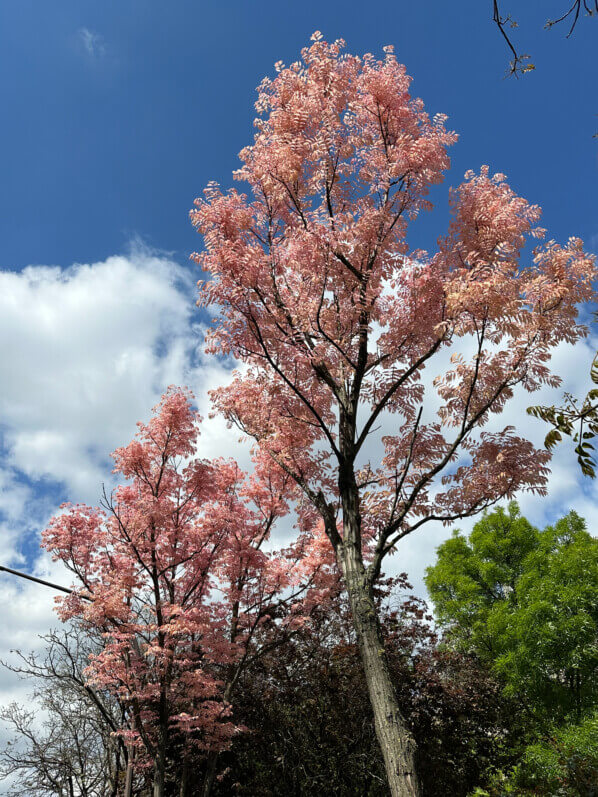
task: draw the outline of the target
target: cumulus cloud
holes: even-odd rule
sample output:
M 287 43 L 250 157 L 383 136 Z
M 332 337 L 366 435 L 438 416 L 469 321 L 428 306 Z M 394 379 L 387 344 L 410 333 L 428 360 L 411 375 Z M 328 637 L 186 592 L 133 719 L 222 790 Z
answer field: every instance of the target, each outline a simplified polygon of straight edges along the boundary
M 149 410 L 169 383 L 189 384 L 205 399 L 204 382 L 216 384 L 224 374 L 216 360 L 202 371 L 192 283 L 187 271 L 169 260 L 138 249 L 128 256 L 114 256 L 101 263 L 76 265 L 69 268 L 28 267 L 19 273 L 0 272 L 0 340 L 4 341 L 0 377 L 4 388 L 0 401 L 0 414 L 4 429 L 5 464 L 32 481 L 47 480 L 62 484 L 74 500 L 95 501 L 101 481 L 106 478 L 108 453 L 134 435 L 136 421 L 148 417 Z
M 202 368 L 201 331 L 195 323 L 199 316 L 194 304 L 193 277 L 174 261 L 137 246 L 126 256 L 114 256 L 100 263 L 75 265 L 68 268 L 32 266 L 20 272 L 0 271 L 0 339 L 3 355 L 0 361 L 0 409 L 2 458 L 0 464 L 0 553 L 4 564 L 24 562 L 23 552 L 36 553 L 38 533 L 63 499 L 97 504 L 103 480 L 110 485 L 110 452 L 133 437 L 137 420 L 146 418 L 168 384 L 187 384 L 195 391 L 203 416 L 208 415 L 207 389 L 227 379 L 230 370 L 216 360 Z M 215 422 L 201 440 L 201 452 L 205 457 L 234 451 L 237 435 L 227 430 L 223 422 Z
M 111 257 L 102 262 L 60 267 L 31 266 L 20 272 L 0 271 L 0 382 L 3 386 L 0 401 L 0 562 L 64 584 L 70 583 L 69 573 L 39 554 L 39 534 L 63 500 L 97 504 L 103 481 L 111 486 L 111 451 L 130 440 L 136 431 L 136 421 L 148 418 L 152 407 L 169 384 L 188 385 L 196 393 L 199 410 L 205 419 L 209 413 L 208 390 L 230 379 L 230 366 L 215 359 L 206 360 L 201 352 L 202 330 L 195 305 L 194 275 L 171 259 L 135 244 L 128 255 Z M 0 602 L 3 607 L 4 641 L 0 645 L 0 658 L 7 658 L 9 648 L 34 649 L 39 646 L 38 635 L 57 625 L 51 590 L 0 573 Z M 238 433 L 227 429 L 221 418 L 206 422 L 198 451 L 206 457 L 235 454 L 244 467 L 249 463 L 248 446 L 238 445 Z M 21 696 L 26 686 L 0 667 L 0 704 Z

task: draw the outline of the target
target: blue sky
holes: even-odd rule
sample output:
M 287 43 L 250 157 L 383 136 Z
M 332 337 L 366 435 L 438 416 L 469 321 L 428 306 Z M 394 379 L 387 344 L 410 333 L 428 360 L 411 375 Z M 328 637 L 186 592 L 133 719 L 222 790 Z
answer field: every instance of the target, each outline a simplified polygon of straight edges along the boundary
M 544 222 L 558 239 L 575 233 L 588 241 L 598 234 L 596 178 L 598 143 L 591 135 L 598 130 L 595 49 L 598 20 L 581 20 L 573 37 L 567 41 L 565 26 L 543 31 L 544 20 L 564 6 L 563 0 L 522 4 L 503 0 L 521 25 L 512 34 L 523 52 L 531 52 L 538 70 L 522 79 L 502 79 L 510 56 L 491 20 L 491 0 L 464 0 L 448 5 L 437 0 L 426 3 L 342 0 L 290 3 L 261 0 L 174 0 L 168 3 L 146 0 L 40 2 L 36 0 L 5 0 L 0 6 L 0 62 L 2 182 L 0 251 L 2 268 L 19 269 L 26 265 L 95 262 L 122 250 L 135 234 L 157 248 L 175 252 L 181 263 L 198 242 L 187 220 L 187 210 L 208 180 L 228 181 L 239 150 L 250 138 L 256 85 L 277 60 L 293 61 L 316 28 L 329 38 L 344 37 L 351 52 L 377 51 L 390 42 L 415 79 L 414 90 L 432 112 L 445 112 L 462 139 L 452 152 L 454 167 L 446 183 L 457 182 L 466 169 L 486 164 L 507 174 L 518 191 L 544 208 Z M 433 245 L 442 215 L 423 219 L 417 232 L 416 245 Z M 435 193 L 444 211 L 445 185 Z
M 491 0 L 414 3 L 381 0 L 287 3 L 268 0 L 94 0 L 4 0 L 0 5 L 0 177 L 0 346 L 0 561 L 66 578 L 38 552 L 39 531 L 62 500 L 97 502 L 102 480 L 109 480 L 108 452 L 128 441 L 168 383 L 189 384 L 196 389 L 201 410 L 207 416 L 206 389 L 228 379 L 230 366 L 201 355 L 202 318 L 194 305 L 196 270 L 187 257 L 201 243 L 188 221 L 188 209 L 210 179 L 229 185 L 239 150 L 251 140 L 255 88 L 278 60 L 293 62 L 315 29 L 329 38 L 345 37 L 349 51 L 381 53 L 382 45 L 394 44 L 429 112 L 445 112 L 461 140 L 452 150 L 453 167 L 444 184 L 432 192 L 437 210 L 417 220 L 409 239 L 414 248 L 432 248 L 446 227 L 448 186 L 459 183 L 465 171 L 488 163 L 493 171 L 505 172 L 515 190 L 544 209 L 542 224 L 557 241 L 580 235 L 594 252 L 598 247 L 598 139 L 597 58 L 598 20 L 582 20 L 569 41 L 563 26 L 544 32 L 545 18 L 562 10 L 564 0 L 506 5 L 520 23 L 513 36 L 522 52 L 529 52 L 538 69 L 522 79 L 504 79 L 510 55 L 492 21 Z M 598 487 L 579 477 L 572 452 L 564 450 L 555 459 L 550 499 L 523 499 L 522 507 L 537 524 L 574 507 L 592 523 L 598 522 Z M 50 597 L 38 587 L 22 587 L 2 576 L 0 590 L 6 645 L 27 647 L 53 623 Z M 421 593 L 423 571 L 447 530 L 437 529 L 407 540 L 395 567 L 407 570 Z M 595 339 L 572 352 L 564 347 L 557 354 L 556 367 L 572 392 L 583 392 Z M 228 451 L 247 464 L 247 448 L 217 420 L 206 424 L 201 450 L 204 456 Z M 502 421 L 527 424 L 524 401 L 516 401 Z M 15 696 L 15 683 L 0 674 L 0 692 Z M 543 430 L 537 425 L 528 432 L 540 444 Z

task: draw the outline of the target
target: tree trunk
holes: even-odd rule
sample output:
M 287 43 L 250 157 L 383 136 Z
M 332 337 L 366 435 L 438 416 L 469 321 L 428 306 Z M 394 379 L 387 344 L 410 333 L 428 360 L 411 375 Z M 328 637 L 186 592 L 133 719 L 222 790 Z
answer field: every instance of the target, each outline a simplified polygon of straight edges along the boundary
M 190 792 L 191 780 L 191 768 L 189 762 L 185 760 L 183 761 L 181 777 L 179 791 L 179 797 L 189 797 Z
M 157 751 L 154 766 L 153 793 L 153 797 L 165 797 L 165 772 L 166 768 L 165 751 L 164 745 L 160 744 Z
M 206 772 L 205 775 L 202 792 L 202 797 L 209 797 L 216 777 L 217 769 L 217 764 L 219 756 L 219 751 L 210 751 L 207 762 Z
M 354 626 L 360 651 L 375 722 L 375 729 L 384 760 L 388 783 L 392 797 L 420 797 L 420 790 L 415 767 L 415 741 L 400 710 L 394 689 L 386 657 L 373 594 L 366 580 L 365 571 L 357 545 L 348 543 L 346 537 L 342 547 L 342 567 L 348 590 Z
M 133 752 L 134 748 L 130 744 L 128 747 L 128 752 L 126 770 L 125 778 L 124 797 L 132 797 L 133 771 Z

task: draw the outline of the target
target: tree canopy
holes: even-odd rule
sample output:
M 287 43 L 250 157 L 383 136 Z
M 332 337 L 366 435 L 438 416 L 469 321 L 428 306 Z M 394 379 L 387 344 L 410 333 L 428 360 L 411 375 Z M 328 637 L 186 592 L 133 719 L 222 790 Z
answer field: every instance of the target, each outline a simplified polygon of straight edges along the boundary
M 440 623 L 445 630 L 448 643 L 460 649 L 472 651 L 489 664 L 505 685 L 505 691 L 524 700 L 528 710 L 541 722 L 561 721 L 568 717 L 578 721 L 595 707 L 598 700 L 598 602 L 598 540 L 588 533 L 585 522 L 573 511 L 551 526 L 539 531 L 523 517 L 514 501 L 506 510 L 501 508 L 485 515 L 474 527 L 468 538 L 458 531 L 438 549 L 436 563 L 427 569 L 426 583 Z
M 274 522 L 287 512 L 285 476 L 255 473 L 248 478 L 231 459 L 203 460 L 195 455 L 200 422 L 189 391 L 172 388 L 165 393 L 148 423 L 140 423 L 136 439 L 114 452 L 115 470 L 125 481 L 98 507 L 64 505 L 43 533 L 43 545 L 72 572 L 78 581 L 71 595 L 57 599 L 62 620 L 74 618 L 102 637 L 102 645 L 91 656 L 85 672 L 88 683 L 117 697 L 126 712 L 115 732 L 137 751 L 137 765 L 153 768 L 154 797 L 165 797 L 169 746 L 178 745 L 183 771 L 189 770 L 197 749 L 211 752 L 213 767 L 218 753 L 227 747 L 238 728 L 231 719 L 230 702 L 241 671 L 304 620 L 315 603 L 323 603 L 339 581 L 329 567 L 330 556 L 316 528 L 305 528 L 294 544 L 283 549 L 265 549 Z

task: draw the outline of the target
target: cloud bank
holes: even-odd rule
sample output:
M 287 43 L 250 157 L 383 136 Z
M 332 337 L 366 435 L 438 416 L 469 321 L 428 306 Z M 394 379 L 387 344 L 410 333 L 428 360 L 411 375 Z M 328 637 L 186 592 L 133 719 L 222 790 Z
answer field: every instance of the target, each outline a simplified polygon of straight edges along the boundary
M 195 301 L 194 275 L 171 259 L 136 245 L 127 256 L 113 256 L 102 262 L 64 267 L 31 266 L 20 272 L 0 271 L 0 342 L 3 354 L 0 360 L 0 446 L 0 563 L 69 585 L 71 576 L 39 552 L 39 533 L 64 500 L 97 504 L 100 498 L 103 481 L 111 488 L 111 451 L 130 440 L 136 432 L 136 421 L 146 419 L 168 384 L 188 385 L 195 392 L 202 416 L 208 416 L 207 390 L 228 380 L 230 368 L 214 359 L 206 361 L 201 353 L 202 333 Z M 38 635 L 57 625 L 51 590 L 0 573 L 0 593 L 4 630 L 0 647 L 0 658 L 8 658 L 10 648 L 33 649 L 39 646 Z M 227 429 L 222 419 L 206 423 L 199 446 L 201 456 L 234 455 L 248 465 L 248 446 L 238 446 L 238 433 Z M 23 685 L 0 668 L 0 705 L 22 693 Z

